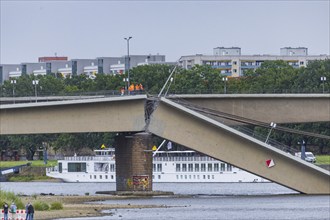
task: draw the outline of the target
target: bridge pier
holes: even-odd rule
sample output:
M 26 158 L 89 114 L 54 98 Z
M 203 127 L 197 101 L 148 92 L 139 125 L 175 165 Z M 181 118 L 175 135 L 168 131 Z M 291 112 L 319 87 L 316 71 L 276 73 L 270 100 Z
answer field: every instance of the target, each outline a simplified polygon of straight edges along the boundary
M 142 132 L 129 135 L 121 134 L 116 137 L 115 159 L 116 163 L 116 191 L 152 191 L 152 171 L 153 167 L 152 160 L 152 136 L 150 133 Z

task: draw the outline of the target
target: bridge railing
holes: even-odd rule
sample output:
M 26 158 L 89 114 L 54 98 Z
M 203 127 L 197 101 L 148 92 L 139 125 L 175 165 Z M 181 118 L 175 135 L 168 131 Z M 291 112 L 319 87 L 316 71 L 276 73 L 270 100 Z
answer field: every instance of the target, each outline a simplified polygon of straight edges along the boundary
M 278 149 L 291 154 L 293 155 L 299 151 L 295 149 L 282 143 L 270 138 L 267 141 L 267 136 L 260 134 L 256 133 L 255 131 L 244 126 L 235 126 L 233 128 L 241 132 L 258 140 L 266 143 Z
M 322 88 L 318 89 L 305 89 L 307 88 L 294 89 L 288 88 L 290 89 L 253 89 L 255 88 L 240 90 L 231 90 L 227 88 L 226 89 L 205 89 L 207 90 L 201 89 L 178 89 L 174 90 L 169 88 L 168 95 L 190 94 L 312 94 L 323 94 L 321 93 L 329 94 L 330 90 L 323 90 Z

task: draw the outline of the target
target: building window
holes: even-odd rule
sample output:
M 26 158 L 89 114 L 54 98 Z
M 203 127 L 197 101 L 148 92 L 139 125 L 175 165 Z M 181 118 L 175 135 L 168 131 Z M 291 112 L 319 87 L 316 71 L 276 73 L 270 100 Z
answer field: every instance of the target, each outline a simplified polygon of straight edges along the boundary
M 304 65 L 304 62 L 302 61 L 300 61 L 300 65 Z
M 161 175 L 158 175 L 158 179 L 161 179 Z
M 111 179 L 114 179 L 114 177 L 115 176 L 111 175 Z
M 237 65 L 237 61 L 233 61 L 233 65 Z
M 237 69 L 232 70 L 234 71 L 235 74 L 237 71 Z
M 99 175 L 99 178 L 102 179 L 102 175 Z
M 105 175 L 105 179 L 108 179 L 108 175 Z

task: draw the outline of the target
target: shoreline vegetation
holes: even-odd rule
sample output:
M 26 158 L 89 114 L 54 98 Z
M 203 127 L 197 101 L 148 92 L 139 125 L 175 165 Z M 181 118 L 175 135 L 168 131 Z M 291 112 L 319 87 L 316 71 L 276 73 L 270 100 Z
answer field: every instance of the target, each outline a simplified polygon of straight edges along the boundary
M 131 209 L 154 208 L 169 208 L 169 206 L 159 205 L 142 205 L 120 204 L 98 204 L 92 202 L 99 202 L 107 200 L 118 200 L 130 198 L 134 198 L 146 196 L 149 198 L 150 194 L 143 195 L 139 194 L 134 196 L 134 192 L 132 195 L 33 195 L 29 196 L 23 195 L 17 195 L 20 199 L 23 204 L 27 204 L 29 201 L 33 204 L 37 203 L 46 204 L 54 204 L 52 203 L 62 204 L 63 209 L 51 209 L 43 211 L 36 210 L 34 215 L 36 219 L 41 219 L 46 220 L 64 218 L 93 217 L 104 216 L 110 216 L 115 214 L 116 209 Z M 104 213 L 103 210 L 110 210 L 110 212 Z

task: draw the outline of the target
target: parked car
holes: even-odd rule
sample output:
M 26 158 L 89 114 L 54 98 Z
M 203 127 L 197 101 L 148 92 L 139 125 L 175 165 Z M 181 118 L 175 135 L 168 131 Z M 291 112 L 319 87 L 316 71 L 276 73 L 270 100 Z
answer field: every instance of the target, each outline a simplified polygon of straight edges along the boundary
M 313 154 L 312 152 L 305 152 L 305 161 L 309 162 L 314 163 L 316 162 L 316 158 Z M 297 152 L 299 153 L 295 153 L 295 157 L 296 156 L 300 158 L 301 158 L 301 152 Z

